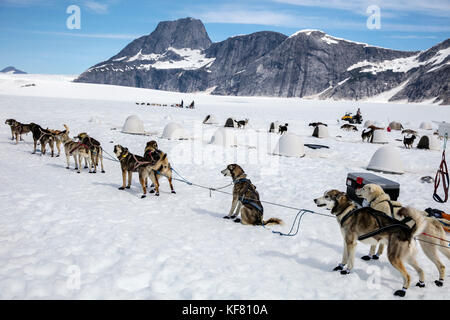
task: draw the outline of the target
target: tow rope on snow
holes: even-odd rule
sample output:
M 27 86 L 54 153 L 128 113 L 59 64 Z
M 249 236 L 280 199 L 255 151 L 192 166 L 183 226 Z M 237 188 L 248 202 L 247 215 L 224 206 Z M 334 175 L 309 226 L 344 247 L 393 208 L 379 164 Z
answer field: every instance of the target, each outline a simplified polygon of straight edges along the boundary
M 440 203 L 444 203 L 448 201 L 449 186 L 450 182 L 448 169 L 445 156 L 446 147 L 448 138 L 448 134 L 446 132 L 444 139 L 444 145 L 443 149 L 442 158 L 439 168 L 436 174 L 435 180 L 434 189 L 433 199 L 438 202 Z M 441 182 L 442 179 L 442 185 L 444 193 L 444 198 L 442 199 L 438 194 L 438 189 Z

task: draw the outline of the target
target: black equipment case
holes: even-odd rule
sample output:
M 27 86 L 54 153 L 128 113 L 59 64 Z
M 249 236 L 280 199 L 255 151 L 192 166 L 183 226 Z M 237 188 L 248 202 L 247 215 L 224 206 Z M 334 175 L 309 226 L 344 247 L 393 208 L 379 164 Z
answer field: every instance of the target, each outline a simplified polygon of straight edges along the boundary
M 376 184 L 382 187 L 385 193 L 389 195 L 391 199 L 395 201 L 398 199 L 400 191 L 400 184 L 398 183 L 371 173 L 356 172 L 352 173 L 348 173 L 346 184 L 347 188 L 346 192 L 349 197 L 354 201 L 361 205 L 364 199 L 357 197 L 355 191 L 360 188 L 367 184 Z

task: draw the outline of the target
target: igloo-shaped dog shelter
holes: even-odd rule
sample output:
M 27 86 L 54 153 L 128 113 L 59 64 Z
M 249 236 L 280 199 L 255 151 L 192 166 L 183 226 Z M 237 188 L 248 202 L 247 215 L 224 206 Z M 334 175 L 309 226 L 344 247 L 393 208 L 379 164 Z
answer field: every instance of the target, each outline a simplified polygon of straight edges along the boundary
M 389 143 L 389 141 L 386 132 L 383 130 L 374 130 L 372 135 L 371 142 L 372 143 L 381 144 L 385 144 Z
M 432 124 L 429 122 L 422 122 L 420 125 L 420 129 L 427 130 L 432 130 L 433 128 Z
M 123 126 L 122 131 L 123 133 L 132 134 L 145 134 L 143 121 L 136 115 L 130 115 L 126 120 Z
M 401 159 L 399 151 L 393 146 L 383 146 L 376 151 L 372 157 L 366 170 L 372 170 L 372 171 L 388 173 L 397 174 L 404 174 L 404 168 L 403 163 Z
M 189 134 L 185 128 L 179 124 L 174 122 L 170 122 L 172 123 L 167 124 L 164 129 L 163 131 L 162 138 L 166 139 L 175 140 L 185 140 L 190 138 Z
M 300 136 L 290 133 L 284 133 L 280 138 L 277 145 L 274 150 L 273 154 L 292 157 L 302 157 L 305 155 L 304 148 L 304 144 L 303 140 Z
M 329 136 L 329 134 L 327 126 L 321 125 L 319 125 L 315 127 L 312 135 L 313 137 L 322 138 L 328 138 Z
M 234 130 L 227 128 L 218 128 L 212 137 L 210 141 L 211 144 L 213 144 L 226 147 L 232 146 L 236 146 L 237 144 L 237 138 L 235 133 Z
M 421 137 L 417 145 L 417 149 L 424 149 L 435 150 L 439 151 L 441 148 L 441 144 L 437 138 L 433 135 L 425 135 Z
M 372 125 L 374 125 L 374 122 L 370 120 L 367 120 L 366 122 L 365 120 L 364 127 L 367 128 Z
M 403 128 L 402 124 L 399 122 L 393 121 L 389 123 L 389 127 L 393 130 L 402 130 Z

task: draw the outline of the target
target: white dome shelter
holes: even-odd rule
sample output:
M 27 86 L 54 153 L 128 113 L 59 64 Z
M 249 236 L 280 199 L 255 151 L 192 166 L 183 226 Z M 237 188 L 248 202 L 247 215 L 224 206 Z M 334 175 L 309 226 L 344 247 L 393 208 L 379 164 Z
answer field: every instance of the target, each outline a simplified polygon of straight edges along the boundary
M 213 115 L 207 115 L 203 121 L 203 124 L 218 124 L 217 120 L 216 119 Z
M 395 147 L 391 146 L 383 146 L 376 151 L 372 157 L 367 168 L 369 170 L 380 172 L 398 174 L 404 174 L 404 168 L 399 151 Z
M 221 128 L 217 129 L 210 141 L 211 144 L 213 144 L 226 147 L 232 146 L 236 146 L 237 144 L 237 138 L 233 129 L 225 128 Z
M 303 140 L 300 136 L 290 133 L 284 133 L 280 138 L 277 145 L 274 150 L 273 154 L 291 157 L 302 157 L 305 155 L 304 148 L 304 144 Z
M 437 138 L 433 135 L 425 135 L 420 138 L 420 139 L 417 146 L 417 149 L 426 149 L 440 151 L 441 149 L 441 144 Z
M 321 125 L 319 125 L 315 127 L 312 135 L 313 137 L 322 138 L 328 138 L 329 136 L 329 134 L 327 126 Z
M 422 122 L 420 125 L 420 129 L 427 130 L 432 130 L 433 128 L 432 124 L 429 122 Z
M 370 120 L 367 120 L 366 122 L 365 120 L 364 127 L 367 128 L 372 125 L 374 125 L 374 122 Z
M 393 121 L 390 123 L 389 122 L 389 127 L 393 130 L 401 130 L 403 129 L 403 125 L 399 122 Z
M 382 144 L 386 144 L 390 142 L 389 141 L 386 132 L 383 130 L 374 130 L 372 135 L 371 142 L 372 143 Z
M 145 134 L 143 121 L 136 115 L 130 115 L 126 120 L 123 126 L 122 131 L 123 133 L 132 134 Z
M 190 136 L 186 129 L 184 129 L 184 127 L 177 123 L 173 122 L 172 122 L 168 124 L 167 124 L 164 129 L 163 131 L 162 138 L 166 139 L 175 140 L 185 140 L 190 138 Z

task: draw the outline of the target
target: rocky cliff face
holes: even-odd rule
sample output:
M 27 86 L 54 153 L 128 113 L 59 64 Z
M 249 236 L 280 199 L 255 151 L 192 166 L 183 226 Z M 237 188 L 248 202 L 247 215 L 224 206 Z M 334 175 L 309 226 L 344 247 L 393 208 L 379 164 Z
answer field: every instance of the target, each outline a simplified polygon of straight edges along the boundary
M 115 56 L 88 69 L 75 81 L 130 86 L 184 92 L 192 92 L 210 90 L 212 94 L 229 95 L 249 95 L 291 97 L 316 97 L 320 99 L 344 99 L 357 100 L 375 96 L 393 90 L 392 101 L 404 100 L 414 102 L 433 99 L 438 103 L 449 104 L 449 69 L 450 39 L 426 51 L 420 52 L 405 52 L 376 47 L 333 37 L 317 30 L 302 30 L 289 37 L 275 32 L 261 32 L 233 37 L 217 43 L 211 42 L 201 21 L 189 18 L 168 22 L 161 22 L 151 34 L 134 40 Z

